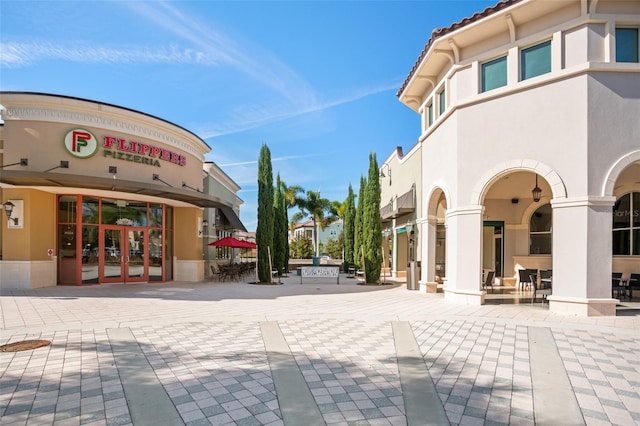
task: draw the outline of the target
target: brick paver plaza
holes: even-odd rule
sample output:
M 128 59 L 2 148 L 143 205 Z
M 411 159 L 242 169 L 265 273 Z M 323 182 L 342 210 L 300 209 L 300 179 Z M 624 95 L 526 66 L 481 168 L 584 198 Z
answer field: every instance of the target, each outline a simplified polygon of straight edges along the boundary
M 585 318 L 550 315 L 546 305 L 525 303 L 472 306 L 445 304 L 442 295 L 408 291 L 404 285 L 362 286 L 341 276 L 340 285 L 311 279 L 301 285 L 298 277 L 289 277 L 283 285 L 262 286 L 239 283 L 177 283 L 57 287 L 26 291 L 4 291 L 0 298 L 2 313 L 0 344 L 36 339 L 50 340 L 52 345 L 32 350 L 0 353 L 0 425 L 150 425 L 157 424 L 218 425 L 274 425 L 537 424 L 638 425 L 640 416 L 640 304 L 630 304 L 616 317 Z

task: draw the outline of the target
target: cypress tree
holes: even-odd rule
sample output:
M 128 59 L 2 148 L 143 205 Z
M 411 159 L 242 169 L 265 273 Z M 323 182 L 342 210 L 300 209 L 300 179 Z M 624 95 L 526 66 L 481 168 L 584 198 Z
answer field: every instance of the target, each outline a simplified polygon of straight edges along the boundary
M 380 276 L 382 261 L 382 228 L 380 214 L 381 191 L 379 179 L 379 169 L 375 151 L 369 155 L 370 165 L 369 164 L 368 179 L 364 196 L 363 229 L 363 234 L 365 250 L 365 272 L 367 281 L 372 283 L 377 282 Z
M 270 151 L 266 144 L 263 144 L 260 151 L 258 162 L 258 207 L 256 237 L 258 259 L 258 278 L 260 282 L 271 282 L 271 271 L 269 261 L 269 248 L 273 251 L 274 222 L 273 199 L 273 180 L 271 158 Z
M 348 195 L 346 201 L 345 200 L 346 205 L 344 217 L 344 226 L 343 230 L 344 238 L 344 261 L 349 265 L 354 265 L 354 246 L 355 224 L 356 209 L 355 204 L 355 195 L 351 184 L 349 184 L 348 191 Z
M 273 266 L 278 272 L 279 277 L 285 269 L 286 264 L 285 255 L 288 250 L 287 243 L 287 236 L 288 226 L 286 214 L 286 208 L 282 182 L 278 173 L 276 181 L 274 200 L 274 234 L 272 254 L 273 260 Z
M 359 193 L 355 219 L 354 224 L 354 263 L 360 268 L 365 268 L 362 264 L 362 255 L 363 233 L 363 224 L 364 202 L 364 196 L 367 183 L 366 178 L 361 175 Z

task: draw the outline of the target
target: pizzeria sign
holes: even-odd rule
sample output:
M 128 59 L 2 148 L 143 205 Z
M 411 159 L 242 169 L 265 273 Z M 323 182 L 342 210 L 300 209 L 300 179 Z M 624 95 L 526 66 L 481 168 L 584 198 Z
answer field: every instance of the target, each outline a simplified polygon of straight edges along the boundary
M 128 140 L 111 136 L 105 136 L 100 142 L 90 131 L 83 129 L 73 129 L 66 133 L 64 140 L 64 144 L 68 152 L 72 155 L 79 158 L 89 158 L 93 156 L 102 148 L 102 153 L 103 157 L 109 157 L 115 159 L 133 162 L 157 167 L 161 167 L 161 162 L 167 162 L 182 166 L 186 166 L 186 157 L 176 152 L 158 146 L 132 140 Z

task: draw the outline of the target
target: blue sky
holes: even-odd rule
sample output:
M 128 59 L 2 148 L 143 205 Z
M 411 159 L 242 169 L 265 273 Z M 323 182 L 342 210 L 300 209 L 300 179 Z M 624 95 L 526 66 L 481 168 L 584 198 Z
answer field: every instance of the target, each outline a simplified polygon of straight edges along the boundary
M 406 151 L 417 142 L 420 121 L 418 115 L 398 101 L 396 93 L 435 28 L 447 26 L 497 3 L 497 0 L 367 1 L 186 1 L 167 2 L 117 1 L 0 1 L 0 89 L 53 93 L 109 103 L 149 113 L 187 128 L 205 140 L 211 149 L 205 160 L 215 162 L 242 187 L 241 219 L 249 231 L 255 230 L 257 203 L 257 158 L 263 142 L 270 148 L 275 179 L 277 172 L 286 183 L 321 192 L 325 199 L 344 201 L 350 182 L 357 194 L 360 176 L 367 173 L 369 152 L 376 152 L 380 164 L 399 145 Z

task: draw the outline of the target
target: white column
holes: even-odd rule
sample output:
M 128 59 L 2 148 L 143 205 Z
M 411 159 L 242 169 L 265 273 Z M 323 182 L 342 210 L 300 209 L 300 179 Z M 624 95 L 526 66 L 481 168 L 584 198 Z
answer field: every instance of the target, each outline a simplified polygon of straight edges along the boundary
M 437 285 L 435 281 L 436 243 L 437 219 L 436 217 L 429 217 L 426 221 L 422 223 L 420 236 L 421 240 L 420 248 L 422 252 L 421 255 L 421 278 L 419 282 L 421 291 L 436 293 L 437 289 Z
M 612 298 L 611 289 L 612 245 L 612 207 L 615 202 L 615 197 L 583 197 L 567 199 L 552 200 L 553 216 L 553 294 L 548 297 L 550 312 L 584 316 L 615 315 L 617 300 Z
M 481 290 L 481 259 L 483 206 L 473 205 L 447 210 L 447 280 L 444 287 L 445 301 L 453 303 L 476 305 L 484 304 L 484 296 L 485 292 Z

